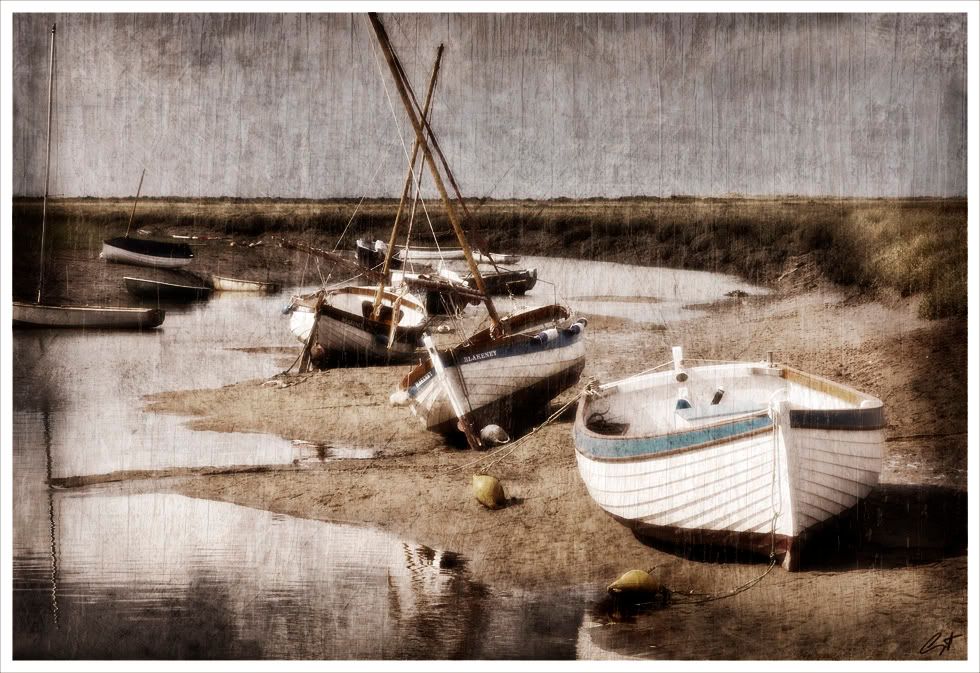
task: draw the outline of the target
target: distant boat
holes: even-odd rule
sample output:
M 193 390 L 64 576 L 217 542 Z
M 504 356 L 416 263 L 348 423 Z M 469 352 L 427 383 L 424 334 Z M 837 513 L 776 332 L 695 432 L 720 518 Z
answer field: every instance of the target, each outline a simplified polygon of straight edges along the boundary
M 215 275 L 211 275 L 210 279 L 213 289 L 218 291 L 233 292 L 276 293 L 279 289 L 279 284 L 272 282 L 266 282 L 232 278 Z
M 178 268 L 188 265 L 193 259 L 194 255 L 189 245 L 185 243 L 177 243 L 120 236 L 103 241 L 102 251 L 101 255 L 105 261 L 159 268 Z
M 308 343 L 312 329 L 316 328 L 315 343 L 322 349 L 320 359 L 336 359 L 346 363 L 403 363 L 419 357 L 421 335 L 428 323 L 428 316 L 420 300 L 411 294 L 400 294 L 387 288 L 382 292 L 380 310 L 372 317 L 377 287 L 343 287 L 310 295 L 294 297 L 286 312 L 291 313 L 290 330 L 299 341 Z
M 600 386 L 580 400 L 573 430 L 579 471 L 592 498 L 610 515 L 642 536 L 671 542 L 731 545 L 768 555 L 771 546 L 787 568 L 797 563 L 793 545 L 803 533 L 856 505 L 877 485 L 881 467 L 885 420 L 881 400 L 847 386 L 770 362 L 710 364 L 685 367 L 680 349 L 675 349 L 674 368 L 640 375 Z
M 356 258 L 359 264 L 366 268 L 374 270 L 380 270 L 383 266 L 385 259 L 385 250 L 376 244 L 373 246 L 359 238 L 355 243 L 356 247 Z M 396 254 L 391 257 L 389 263 L 390 269 L 402 269 L 403 265 L 400 256 Z
M 487 292 L 492 295 L 523 295 L 536 285 L 537 277 L 537 271 L 534 267 L 530 269 L 515 269 L 511 270 L 501 269 L 494 271 L 481 272 Z M 471 288 L 476 289 L 477 285 L 474 277 L 470 275 L 465 277 L 465 281 Z
M 19 302 L 13 302 L 12 320 L 15 327 L 56 328 L 127 329 L 144 329 L 153 328 L 162 324 L 166 313 L 161 309 L 114 307 L 61 306 Z
M 460 345 L 439 351 L 439 356 L 454 386 L 464 393 L 465 411 L 477 428 L 492 422 L 507 428 L 529 415 L 578 381 L 585 364 L 584 319 L 569 323 L 567 310 L 560 306 L 552 305 L 521 312 L 500 321 L 505 336 L 491 337 L 489 329 L 479 332 Z M 414 414 L 422 419 L 428 430 L 449 435 L 457 430 L 457 417 L 444 387 L 438 384 L 432 362 L 426 360 L 412 370 L 401 383 Z
M 52 25 L 50 48 L 47 129 L 47 158 L 45 172 L 45 184 L 42 211 L 38 288 L 35 302 L 12 302 L 12 323 L 14 327 L 60 328 L 140 329 L 158 327 L 164 320 L 166 312 L 156 309 L 119 307 L 54 305 L 42 303 L 44 284 L 44 255 L 47 205 L 50 169 L 50 131 L 52 115 L 52 90 L 54 75 L 56 26 Z
M 211 295 L 212 289 L 206 286 L 196 286 L 179 284 L 147 279 L 124 277 L 124 281 L 127 291 L 137 297 L 167 301 L 190 301 L 204 299 Z

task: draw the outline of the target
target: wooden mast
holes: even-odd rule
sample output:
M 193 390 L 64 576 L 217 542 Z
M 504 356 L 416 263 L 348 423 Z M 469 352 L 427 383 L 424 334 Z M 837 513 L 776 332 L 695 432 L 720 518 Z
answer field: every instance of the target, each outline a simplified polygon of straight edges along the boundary
M 143 168 L 139 182 L 136 196 L 127 227 L 126 238 L 129 238 L 130 231 L 139 197 L 140 197 L 142 183 L 145 175 L 145 168 Z
M 46 145 L 45 181 L 42 205 L 42 224 L 39 277 L 37 296 L 37 303 L 41 303 L 44 275 L 44 251 L 46 220 L 46 207 L 49 191 L 51 135 L 53 77 L 56 24 L 52 24 L 49 57 L 49 76 Z
M 395 252 L 401 216 L 413 182 L 414 168 L 419 148 L 419 141 L 416 137 L 411 155 L 402 194 L 400 199 L 393 226 L 381 273 L 386 280 L 390 269 L 390 261 Z M 434 89 L 437 79 L 444 47 L 441 43 L 437 49 L 435 61 L 429 82 L 422 114 L 423 119 L 427 119 Z M 377 319 L 381 309 L 385 280 L 382 280 L 379 285 L 375 296 L 371 319 Z
M 372 13 L 368 15 L 379 42 L 405 108 L 416 134 L 417 139 L 441 197 L 445 205 L 450 222 L 459 241 L 471 273 L 476 281 L 478 290 L 483 296 L 492 325 L 491 331 L 494 335 L 502 332 L 501 323 L 495 307 L 489 294 L 461 227 L 459 219 L 451 202 L 434 159 L 421 124 L 408 92 L 410 86 L 401 73 L 400 65 L 391 45 L 387 34 L 376 13 Z

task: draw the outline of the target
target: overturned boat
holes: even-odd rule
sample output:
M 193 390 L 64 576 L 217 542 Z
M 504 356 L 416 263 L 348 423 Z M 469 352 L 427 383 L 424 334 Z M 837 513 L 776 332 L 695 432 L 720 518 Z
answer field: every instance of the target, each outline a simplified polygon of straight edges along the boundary
M 772 362 L 737 362 L 686 367 L 679 348 L 675 348 L 673 367 L 598 386 L 580 400 L 574 427 L 577 464 L 590 495 L 605 511 L 640 535 L 675 544 L 727 545 L 782 558 L 784 566 L 792 569 L 799 559 L 793 549 L 803 535 L 854 506 L 877 485 L 881 466 L 885 422 L 882 401 L 852 388 Z
M 126 288 L 129 293 L 139 298 L 156 300 L 157 301 L 187 302 L 206 299 L 212 295 L 212 288 L 204 285 L 190 285 L 182 283 L 175 283 L 157 280 L 124 276 L 123 280 Z

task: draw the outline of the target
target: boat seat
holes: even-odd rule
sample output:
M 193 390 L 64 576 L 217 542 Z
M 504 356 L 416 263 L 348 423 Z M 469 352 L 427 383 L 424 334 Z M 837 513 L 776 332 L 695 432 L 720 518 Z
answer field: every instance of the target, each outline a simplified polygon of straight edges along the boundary
M 766 410 L 767 406 L 750 400 L 741 402 L 725 403 L 715 405 L 707 404 L 697 404 L 690 407 L 677 409 L 676 414 L 682 419 L 692 424 L 696 424 L 700 421 L 727 416 L 737 416 L 755 413 Z
M 383 305 L 379 311 L 377 321 L 385 323 L 391 322 L 394 314 L 391 306 Z M 366 300 L 362 302 L 362 316 L 366 319 L 370 318 L 373 310 L 373 302 Z M 399 324 L 404 316 L 403 310 L 399 309 L 395 323 Z

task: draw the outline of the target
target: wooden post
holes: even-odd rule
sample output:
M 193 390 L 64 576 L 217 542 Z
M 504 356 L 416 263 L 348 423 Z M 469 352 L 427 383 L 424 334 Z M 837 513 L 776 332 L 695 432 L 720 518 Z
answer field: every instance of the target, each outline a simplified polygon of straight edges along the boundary
M 145 168 L 143 168 L 139 182 L 138 188 L 129 220 L 126 233 L 126 238 L 129 238 L 130 231 L 139 197 L 140 196 L 142 183 L 145 175 Z
M 52 24 L 49 56 L 49 76 L 46 145 L 45 180 L 42 207 L 42 223 L 39 278 L 37 296 L 37 303 L 41 303 L 44 277 L 44 248 L 46 229 L 46 206 L 49 193 L 50 158 L 51 142 L 52 98 L 53 93 L 54 59 L 56 24 Z
M 410 85 L 400 74 L 400 65 L 391 45 L 385 30 L 376 13 L 371 12 L 369 17 L 405 108 L 416 134 L 417 139 L 441 197 L 446 208 L 448 217 L 462 248 L 471 273 L 476 281 L 478 289 L 484 296 L 484 300 L 492 325 L 491 332 L 496 335 L 502 332 L 500 319 L 474 259 L 457 215 L 449 197 L 439 171 L 436 165 L 422 126 L 410 99 L 408 91 Z
M 411 155 L 402 194 L 400 199 L 382 269 L 382 275 L 387 279 L 390 266 L 390 259 L 395 253 L 395 249 L 402 212 L 412 184 L 415 163 L 419 148 L 419 143 L 416 137 Z M 422 115 L 424 119 L 428 117 L 432 97 L 440 66 L 441 59 L 444 47 L 441 43 L 437 49 L 436 60 L 430 78 Z M 375 298 L 371 318 L 377 320 L 382 304 L 382 297 L 384 289 L 385 281 L 379 283 Z

